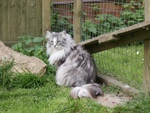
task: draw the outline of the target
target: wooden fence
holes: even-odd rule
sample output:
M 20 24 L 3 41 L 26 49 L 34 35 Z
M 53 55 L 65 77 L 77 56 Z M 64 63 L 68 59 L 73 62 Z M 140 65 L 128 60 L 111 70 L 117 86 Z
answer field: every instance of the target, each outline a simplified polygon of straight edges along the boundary
M 50 29 L 50 1 L 48 0 L 0 0 L 0 40 L 4 42 L 6 45 L 10 45 L 14 43 L 18 40 L 17 37 L 21 35 L 41 36 L 44 35 L 45 31 Z

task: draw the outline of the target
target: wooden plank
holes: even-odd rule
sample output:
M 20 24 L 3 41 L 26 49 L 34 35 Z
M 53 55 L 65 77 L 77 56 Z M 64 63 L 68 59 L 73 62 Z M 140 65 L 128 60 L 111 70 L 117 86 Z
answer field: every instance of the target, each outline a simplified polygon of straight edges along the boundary
M 114 36 L 112 35 L 114 34 L 109 33 L 111 34 L 105 35 L 105 37 L 103 37 L 99 38 L 98 42 L 101 43 L 105 42 L 105 43 L 115 40 L 119 40 L 119 38 Z
M 145 95 L 149 95 L 150 97 L 150 39 L 148 40 L 145 40 L 144 43 L 144 69 L 143 80 L 142 85 L 143 91 L 147 94 Z M 150 10 L 150 0 L 146 0 L 144 1 L 145 3 L 145 19 L 146 23 L 148 21 L 150 21 L 150 12 L 149 14 Z M 150 35 L 148 37 L 150 38 Z
M 2 29 L 3 31 L 2 24 L 2 16 L 0 16 L 0 39 L 2 42 Z M 2 8 L 3 2 L 4 1 L 0 0 L 0 11 L 2 15 Z
M 45 35 L 46 31 L 49 30 L 50 30 L 50 0 L 42 0 L 42 34 Z
M 117 40 L 117 36 L 118 37 L 117 35 L 125 35 L 127 34 L 136 32 L 142 29 L 142 30 L 145 29 L 149 29 L 150 23 L 150 21 L 146 22 L 145 22 L 134 25 L 126 28 L 123 28 L 119 30 L 115 31 L 111 33 L 101 35 L 88 40 L 84 41 L 79 44 L 84 45 L 91 45 L 91 44 L 99 42 L 99 43 L 103 43 L 113 40 Z
M 27 35 L 27 0 L 21 0 L 21 9 L 20 10 L 21 12 L 20 16 L 21 14 L 20 21 L 21 19 L 20 28 L 20 35 Z
M 109 77 L 110 76 L 101 75 L 103 74 L 98 74 L 98 76 L 101 82 L 105 83 L 105 84 L 113 86 L 111 85 L 116 86 L 120 88 L 121 88 L 121 90 L 125 93 L 129 95 L 135 96 L 135 94 L 139 94 L 140 91 L 128 85 L 116 80 Z
M 51 32 L 51 27 L 52 23 L 51 22 L 52 22 L 51 18 L 51 14 L 53 10 L 52 11 L 52 6 L 54 3 L 54 1 L 53 0 L 49 0 L 50 4 L 50 27 L 49 26 Z
M 36 20 L 35 22 L 36 18 L 35 13 L 36 9 L 35 11 L 36 7 L 36 5 L 35 0 L 28 0 L 27 3 L 27 34 L 33 36 L 37 35 L 36 34 L 35 24 Z
M 144 68 L 143 81 L 142 85 L 143 91 L 147 94 L 145 95 L 150 95 L 150 40 L 145 40 L 144 45 Z
M 9 40 L 8 27 L 8 0 L 4 0 L 6 1 L 3 1 L 2 8 L 2 13 L 1 14 L 2 18 L 1 22 L 2 21 L 1 25 L 2 29 L 2 35 L 1 40 L 5 42 L 8 40 Z
M 11 8 L 10 10 L 11 5 L 10 0 L 8 0 L 8 4 L 7 2 L 8 8 L 8 28 L 9 40 L 12 36 L 11 35 L 11 17 L 10 12 L 11 14 Z M 7 40 L 7 42 L 8 42 L 8 41 Z
M 9 26 L 10 30 L 9 28 L 10 36 L 10 37 L 9 41 L 13 41 L 17 40 L 17 38 L 19 35 L 20 29 L 18 27 L 20 19 L 19 18 L 18 13 L 20 12 L 17 12 L 21 10 L 18 8 L 18 1 L 16 0 L 9 0 Z
M 20 30 L 21 28 L 21 7 L 22 3 L 21 5 L 21 0 L 17 0 L 17 4 L 16 8 L 17 14 L 17 19 L 16 17 L 17 21 L 16 25 L 17 23 L 17 27 L 18 31 L 17 29 L 17 35 L 16 33 L 17 36 L 15 40 L 12 41 L 18 41 L 18 38 L 17 37 L 21 35 L 22 35 Z
M 82 0 L 74 0 L 74 8 L 73 23 L 73 29 L 74 33 L 73 31 L 74 38 L 77 43 L 81 42 L 81 38 L 82 26 L 81 27 L 82 23 Z
M 98 42 L 98 41 L 95 43 L 93 43 L 89 45 L 90 44 L 86 45 L 86 44 L 84 45 L 80 44 L 91 53 L 94 53 L 110 49 L 116 47 L 121 46 L 127 44 L 133 43 L 134 42 L 143 40 L 150 39 L 150 31 L 149 29 L 145 30 L 147 29 L 139 29 L 139 31 L 137 32 L 132 32 L 128 34 L 123 35 L 122 33 L 122 35 L 118 35 L 119 39 L 120 40 L 113 40 L 106 43 L 105 42 L 101 43 Z
M 40 0 L 36 0 L 36 13 L 35 11 L 36 15 L 36 24 L 35 22 L 36 26 L 35 24 L 36 28 L 35 27 L 36 30 L 36 36 L 41 36 L 42 34 L 42 1 Z

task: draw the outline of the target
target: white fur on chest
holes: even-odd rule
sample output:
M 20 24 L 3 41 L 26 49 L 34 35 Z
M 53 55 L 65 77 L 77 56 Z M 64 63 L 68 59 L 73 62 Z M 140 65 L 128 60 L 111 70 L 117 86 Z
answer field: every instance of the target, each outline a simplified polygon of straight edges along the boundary
M 62 48 L 62 50 L 53 50 L 49 51 L 51 53 L 49 54 L 50 56 L 48 60 L 51 65 L 55 64 L 56 62 L 65 57 L 65 52 Z

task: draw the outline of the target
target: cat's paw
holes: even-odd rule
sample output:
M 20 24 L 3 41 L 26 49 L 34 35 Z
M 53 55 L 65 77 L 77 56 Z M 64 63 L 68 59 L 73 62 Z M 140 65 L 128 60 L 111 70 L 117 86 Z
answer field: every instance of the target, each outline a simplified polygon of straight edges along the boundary
M 50 65 L 54 65 L 57 64 L 53 61 L 55 60 L 52 60 L 49 58 L 48 60 Z

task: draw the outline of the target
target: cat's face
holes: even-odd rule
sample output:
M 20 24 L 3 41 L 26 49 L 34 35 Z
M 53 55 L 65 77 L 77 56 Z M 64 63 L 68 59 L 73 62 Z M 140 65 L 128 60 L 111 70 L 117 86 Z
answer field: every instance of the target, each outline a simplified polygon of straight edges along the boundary
M 67 42 L 66 44 L 66 32 L 65 31 L 57 33 L 56 32 L 52 32 L 52 33 L 48 31 L 47 30 L 46 38 L 47 42 L 47 46 L 53 48 L 60 50 L 61 49 L 66 46 Z

